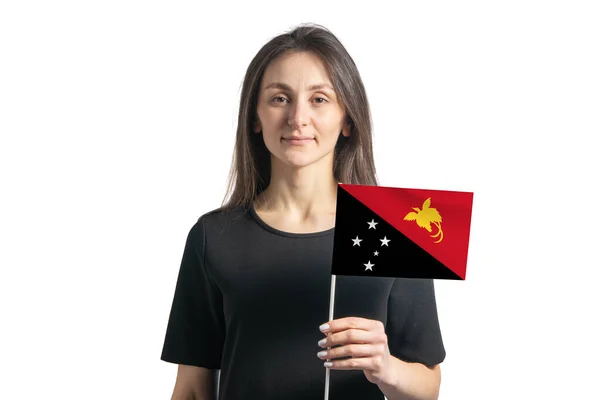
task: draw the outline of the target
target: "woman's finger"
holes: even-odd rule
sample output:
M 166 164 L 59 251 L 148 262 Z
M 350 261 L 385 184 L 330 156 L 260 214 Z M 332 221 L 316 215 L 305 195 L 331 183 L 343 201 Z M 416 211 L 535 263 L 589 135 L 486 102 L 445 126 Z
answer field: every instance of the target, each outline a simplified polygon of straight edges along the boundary
M 319 328 L 324 334 L 333 333 L 350 329 L 354 329 L 370 331 L 384 332 L 385 328 L 384 324 L 378 320 L 367 319 L 358 317 L 347 317 L 330 321 L 320 326 Z
M 343 370 L 354 370 L 373 371 L 377 371 L 381 369 L 384 360 L 383 356 L 377 356 L 375 357 L 369 357 L 351 358 L 343 360 L 329 360 L 324 363 L 324 366 L 330 369 Z
M 358 344 L 387 344 L 387 336 L 385 333 L 361 330 L 357 329 L 349 329 L 344 331 L 331 334 L 327 337 L 318 342 L 318 345 L 323 348 L 332 347 L 337 345 Z
M 379 356 L 385 353 L 385 347 L 381 344 L 350 344 L 343 346 L 334 348 L 327 350 L 323 350 L 317 353 L 318 357 L 324 360 L 333 360 L 345 357 L 350 357 L 359 358 Z

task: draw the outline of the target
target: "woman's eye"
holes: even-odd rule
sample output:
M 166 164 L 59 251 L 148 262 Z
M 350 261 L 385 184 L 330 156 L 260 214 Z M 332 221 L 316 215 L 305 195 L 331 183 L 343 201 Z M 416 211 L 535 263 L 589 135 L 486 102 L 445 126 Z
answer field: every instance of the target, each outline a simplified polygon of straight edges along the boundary
M 277 96 L 272 98 L 272 101 L 276 103 L 283 103 L 288 102 L 290 101 L 286 98 L 282 96 Z M 325 98 L 321 97 L 318 97 L 314 99 L 318 104 L 323 104 L 328 102 L 329 101 Z

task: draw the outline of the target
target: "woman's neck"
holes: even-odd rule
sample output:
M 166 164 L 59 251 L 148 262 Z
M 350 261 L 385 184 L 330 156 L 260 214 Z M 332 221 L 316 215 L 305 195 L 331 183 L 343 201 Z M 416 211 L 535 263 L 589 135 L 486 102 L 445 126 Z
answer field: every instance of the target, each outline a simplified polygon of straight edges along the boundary
M 269 225 L 282 231 L 300 233 L 317 232 L 331 229 L 335 223 L 335 216 L 337 188 L 337 183 L 332 176 L 331 180 L 294 181 L 284 180 L 273 180 L 269 186 L 259 197 L 254 205 L 256 213 Z
M 337 193 L 337 182 L 331 176 L 331 179 L 298 180 L 282 180 L 272 179 L 268 187 L 259 198 L 256 206 L 262 209 L 272 211 L 280 211 L 304 214 L 314 212 L 319 212 L 335 210 L 335 206 Z

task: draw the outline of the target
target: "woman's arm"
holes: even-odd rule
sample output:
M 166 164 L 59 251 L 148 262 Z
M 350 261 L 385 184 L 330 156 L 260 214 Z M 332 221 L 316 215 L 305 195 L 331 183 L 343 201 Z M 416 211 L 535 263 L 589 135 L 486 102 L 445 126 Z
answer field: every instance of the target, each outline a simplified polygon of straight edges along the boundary
M 171 400 L 215 400 L 214 383 L 214 372 L 216 371 L 200 367 L 184 365 L 179 365 L 174 389 Z
M 437 400 L 439 396 L 439 392 L 441 380 L 441 372 L 439 364 L 431 368 L 419 363 L 408 363 L 391 356 L 391 378 L 388 383 L 384 382 L 379 383 L 379 388 L 384 394 L 388 400 Z

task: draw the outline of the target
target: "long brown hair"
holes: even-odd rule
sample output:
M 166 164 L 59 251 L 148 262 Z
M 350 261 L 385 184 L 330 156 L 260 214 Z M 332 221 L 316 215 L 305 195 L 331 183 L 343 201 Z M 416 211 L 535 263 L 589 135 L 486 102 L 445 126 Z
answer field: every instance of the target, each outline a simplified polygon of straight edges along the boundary
M 335 180 L 342 183 L 377 185 L 377 181 L 372 146 L 372 124 L 370 110 L 365 89 L 357 68 L 353 60 L 339 40 L 324 26 L 313 24 L 301 24 L 290 31 L 275 37 L 263 46 L 250 63 L 243 82 L 240 101 L 236 139 L 227 191 L 221 209 L 232 209 L 239 206 L 248 207 L 269 184 L 271 175 L 270 166 L 270 153 L 264 143 L 262 135 L 252 134 L 255 122 L 259 89 L 264 72 L 270 63 L 279 56 L 293 52 L 312 52 L 323 61 L 330 76 L 337 95 L 345 112 L 350 128 L 349 138 L 340 135 L 335 147 L 333 171 Z

